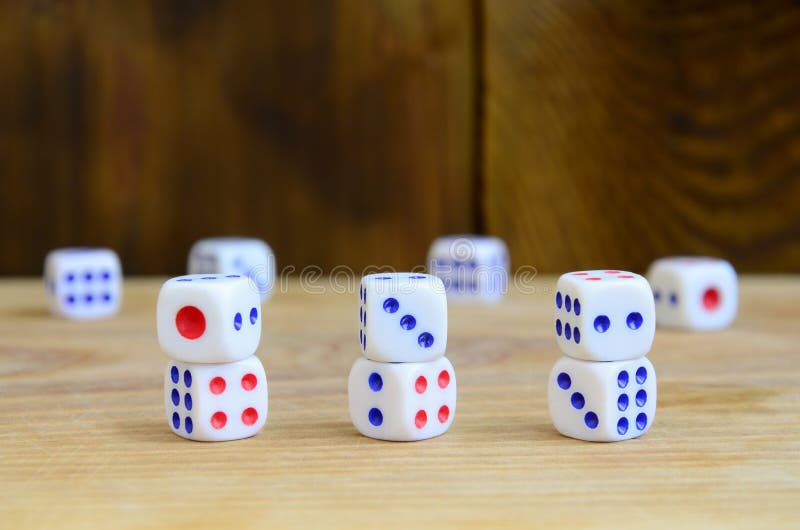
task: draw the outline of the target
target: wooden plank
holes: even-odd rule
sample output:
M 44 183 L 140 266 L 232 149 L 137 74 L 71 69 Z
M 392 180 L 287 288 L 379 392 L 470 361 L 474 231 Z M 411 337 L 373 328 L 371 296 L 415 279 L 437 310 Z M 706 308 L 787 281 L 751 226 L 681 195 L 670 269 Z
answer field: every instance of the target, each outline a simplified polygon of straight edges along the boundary
M 614 444 L 587 443 L 561 437 L 551 426 L 546 407 L 546 379 L 558 353 L 552 327 L 552 277 L 537 277 L 535 295 L 514 293 L 498 307 L 451 306 L 448 354 L 456 369 L 459 394 L 454 425 L 443 437 L 416 443 L 385 443 L 358 436 L 348 418 L 346 389 L 348 372 L 358 353 L 353 303 L 357 293 L 312 295 L 293 282 L 265 307 L 265 330 L 258 353 L 267 370 L 270 392 L 269 420 L 264 431 L 252 439 L 226 443 L 193 443 L 174 436 L 168 428 L 163 408 L 163 370 L 167 361 L 157 344 L 153 311 L 160 280 L 138 279 L 127 281 L 122 314 L 108 321 L 80 323 L 57 320 L 44 314 L 44 292 L 37 281 L 0 281 L 0 460 L 2 464 L 0 519 L 8 528 L 192 528 L 196 527 L 473 528 L 796 528 L 800 510 L 800 427 L 796 324 L 792 316 L 800 291 L 799 277 L 744 277 L 741 282 L 741 314 L 732 328 L 718 333 L 658 332 L 650 356 L 658 375 L 658 411 L 652 429 L 640 439 Z
M 261 1 L 194 2 L 36 3 L 18 9 L 5 23 L 14 29 L 16 50 L 27 51 L 29 60 L 5 57 L 13 67 L 12 88 L 3 88 L 13 97 L 24 94 L 26 105 L 41 116 L 33 122 L 48 143 L 25 130 L 33 121 L 21 114 L 18 126 L 0 133 L 17 140 L 8 150 L 17 173 L 36 175 L 7 185 L 2 219 L 11 223 L 0 241 L 11 252 L 0 255 L 0 273 L 38 272 L 44 252 L 55 243 L 105 244 L 120 250 L 128 272 L 183 272 L 188 248 L 195 239 L 209 235 L 243 234 L 263 237 L 274 247 L 280 265 L 363 266 L 387 264 L 402 268 L 423 263 L 428 244 L 440 233 L 475 229 L 473 12 L 469 3 L 394 0 L 370 1 L 349 0 L 336 3 Z M 56 193 L 45 209 L 36 209 L 39 190 L 55 187 L 70 194 Z M 31 26 L 39 27 L 40 43 L 26 34 Z M 69 98 L 58 92 L 71 87 Z
M 536 265 L 541 270 L 550 272 L 608 266 L 642 270 L 655 257 L 679 252 L 726 256 L 742 270 L 799 270 L 800 258 L 800 90 L 795 73 L 800 65 L 800 8 L 793 2 L 762 3 L 736 2 L 665 4 L 657 1 L 600 3 L 510 0 L 484 3 L 486 20 L 485 87 L 485 211 L 488 230 L 508 239 L 515 261 Z
M 0 273 L 40 273 L 47 249 L 77 241 L 76 229 L 86 207 L 83 191 L 86 144 L 84 99 L 86 66 L 82 56 L 82 40 L 78 14 L 69 6 L 58 3 L 51 6 L 49 13 L 43 13 L 31 3 L 4 3 L 0 26 L 0 132 L 0 248 Z

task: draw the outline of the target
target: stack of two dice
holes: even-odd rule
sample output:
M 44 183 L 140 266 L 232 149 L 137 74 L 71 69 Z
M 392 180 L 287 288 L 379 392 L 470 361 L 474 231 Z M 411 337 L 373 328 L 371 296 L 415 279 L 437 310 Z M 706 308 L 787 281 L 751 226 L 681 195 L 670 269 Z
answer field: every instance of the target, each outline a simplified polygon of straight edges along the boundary
M 370 274 L 363 278 L 359 291 L 359 341 L 363 356 L 356 360 L 350 372 L 348 387 L 350 416 L 356 429 L 365 436 L 390 441 L 414 441 L 438 436 L 447 431 L 454 419 L 456 404 L 456 378 L 452 364 L 444 355 L 447 343 L 447 302 L 445 289 L 441 279 L 431 275 L 411 273 Z
M 170 279 L 162 286 L 157 303 L 157 327 L 160 346 L 171 359 L 166 368 L 165 381 L 165 403 L 168 422 L 174 433 L 191 440 L 214 441 L 234 440 L 255 435 L 266 424 L 268 397 L 266 373 L 260 361 L 254 354 L 261 338 L 260 294 L 243 275 L 225 275 L 188 275 Z
M 652 426 L 656 408 L 656 378 L 653 366 L 645 356 L 651 348 L 655 331 L 655 309 L 652 289 L 647 280 L 640 275 L 618 270 L 595 270 L 568 273 L 561 276 L 556 284 L 555 307 L 555 330 L 559 347 L 565 355 L 554 364 L 548 383 L 548 401 L 551 418 L 556 429 L 565 436 L 591 441 L 620 441 L 640 436 Z

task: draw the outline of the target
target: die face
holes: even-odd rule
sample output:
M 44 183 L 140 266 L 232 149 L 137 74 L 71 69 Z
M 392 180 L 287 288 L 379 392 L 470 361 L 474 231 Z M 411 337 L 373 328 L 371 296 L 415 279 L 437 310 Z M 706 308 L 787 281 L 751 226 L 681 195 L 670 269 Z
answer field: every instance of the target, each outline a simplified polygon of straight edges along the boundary
M 257 434 L 266 423 L 268 407 L 268 389 L 266 376 L 263 366 L 257 357 L 252 356 L 240 361 L 222 364 L 201 364 L 170 361 L 167 365 L 165 373 L 165 407 L 168 424 L 175 434 L 188 439 L 200 441 L 223 441 L 245 438 Z
M 444 355 L 447 341 L 447 301 L 442 281 L 431 275 L 411 273 L 390 273 L 364 276 L 359 290 L 360 300 L 359 316 L 360 322 L 359 338 L 363 355 L 372 360 L 384 362 L 421 362 L 434 360 Z
M 449 429 L 454 419 L 456 408 L 457 390 L 455 373 L 452 364 L 445 356 L 434 361 L 425 363 L 381 363 L 362 358 L 357 359 L 350 372 L 348 387 L 350 415 L 354 425 L 361 434 L 373 438 L 392 441 L 417 441 L 441 435 Z
M 261 335 L 261 311 L 259 295 L 246 278 L 239 275 L 188 275 L 170 279 L 162 285 L 157 304 L 157 327 L 160 346 L 167 356 L 181 361 L 199 363 L 223 363 L 241 360 L 252 355 L 257 349 Z
M 665 327 L 677 327 L 698 330 L 711 330 L 723 328 L 731 324 L 735 318 L 738 307 L 738 282 L 736 273 L 731 264 L 724 260 L 700 257 L 672 257 L 659 259 L 652 264 L 647 273 L 648 280 L 652 284 L 658 324 Z
M 269 299 L 275 286 L 275 257 L 270 247 L 264 241 L 254 238 L 223 237 L 202 239 L 196 242 L 191 249 L 188 262 L 188 274 L 238 274 L 250 278 L 259 291 L 263 302 Z
M 75 320 L 103 318 L 117 313 L 121 302 L 122 280 L 122 272 L 119 259 L 111 249 L 85 247 L 81 247 L 54 250 L 47 254 L 44 276 L 51 313 Z
M 555 300 L 555 331 L 558 345 L 564 354 L 579 359 L 598 361 L 613 361 L 637 358 L 645 355 L 651 348 L 655 332 L 655 311 L 652 291 L 646 279 L 638 274 L 616 270 L 576 271 L 562 275 L 557 282 Z
M 492 303 L 500 301 L 508 290 L 508 281 L 510 266 L 507 246 L 501 239 L 493 237 L 470 235 L 448 236 L 436 239 L 431 245 L 427 260 L 429 272 L 442 280 L 450 300 L 456 302 L 481 302 Z
M 626 361 L 604 362 L 585 361 L 563 356 L 555 364 L 550 374 L 548 384 L 548 405 L 551 418 L 556 429 L 563 435 L 583 440 L 605 442 L 619 441 L 637 437 L 648 431 L 655 417 L 657 398 L 657 385 L 654 367 L 646 357 Z

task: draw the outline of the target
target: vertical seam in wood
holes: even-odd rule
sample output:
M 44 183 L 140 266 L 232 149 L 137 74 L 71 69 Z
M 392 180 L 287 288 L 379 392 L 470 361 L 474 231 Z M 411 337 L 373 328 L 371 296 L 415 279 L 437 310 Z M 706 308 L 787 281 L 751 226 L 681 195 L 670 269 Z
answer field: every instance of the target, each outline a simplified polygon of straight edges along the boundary
M 472 13 L 472 70 L 473 96 L 472 109 L 473 115 L 472 150 L 471 157 L 472 165 L 473 195 L 472 199 L 473 205 L 473 230 L 477 233 L 484 233 L 487 227 L 484 200 L 485 183 L 484 164 L 484 122 L 485 44 L 485 17 L 484 0 L 473 0 L 471 5 Z

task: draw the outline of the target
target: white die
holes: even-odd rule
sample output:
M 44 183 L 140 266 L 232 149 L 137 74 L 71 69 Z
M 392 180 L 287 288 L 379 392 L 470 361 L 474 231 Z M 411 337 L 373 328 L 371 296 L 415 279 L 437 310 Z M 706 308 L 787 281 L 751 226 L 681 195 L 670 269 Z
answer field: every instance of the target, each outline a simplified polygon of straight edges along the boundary
M 730 263 L 721 259 L 701 257 L 670 257 L 657 260 L 649 268 L 647 275 L 653 289 L 658 324 L 667 327 L 678 327 L 699 330 L 709 330 L 723 328 L 731 324 L 736 315 L 738 306 L 738 284 L 736 272 Z
M 271 296 L 275 283 L 275 258 L 271 249 L 264 241 L 254 238 L 228 237 L 200 239 L 192 246 L 188 261 L 188 274 L 238 274 L 250 278 L 259 291 L 263 302 Z
M 648 431 L 655 417 L 657 396 L 656 374 L 653 365 L 646 357 L 626 361 L 604 362 L 585 361 L 563 356 L 554 365 L 548 381 L 548 406 L 553 425 L 563 435 L 581 440 L 606 442 L 619 441 L 637 437 Z
M 575 358 L 596 361 L 612 361 L 630 359 L 645 355 L 651 348 L 655 331 L 655 312 L 652 292 L 646 279 L 638 274 L 615 270 L 596 270 L 566 273 L 557 280 L 555 300 L 555 330 L 558 344 L 563 353 Z
M 121 298 L 122 272 L 119 259 L 113 250 L 102 248 L 61 248 L 49 252 L 45 260 L 44 275 L 51 313 L 73 319 L 91 319 L 105 317 L 115 314 L 119 309 Z
M 221 363 L 237 361 L 253 355 L 257 348 L 261 337 L 260 297 L 246 277 L 238 275 L 188 275 L 170 279 L 163 284 L 157 301 L 157 329 L 160 346 L 168 356 L 181 361 L 199 363 Z
M 360 326 L 359 338 L 364 356 L 375 361 L 386 362 L 421 362 L 434 360 L 444 355 L 447 341 L 447 300 L 442 282 L 434 276 L 415 273 L 388 273 L 368 275 L 362 278 L 360 289 L 360 306 L 359 310 Z
M 266 375 L 262 364 L 255 355 L 236 362 L 219 364 L 203 364 L 169 361 L 165 374 L 165 407 L 167 420 L 174 433 L 185 438 L 201 441 L 221 441 L 245 438 L 257 434 L 265 425 L 268 408 L 268 389 Z
M 455 372 L 449 360 L 445 356 L 431 362 L 417 363 L 384 363 L 372 361 L 361 357 L 354 364 L 350 372 L 348 386 L 350 416 L 356 429 L 365 436 L 378 439 L 394 441 L 412 441 L 425 439 L 441 435 L 449 429 L 455 415 L 457 392 Z
M 432 243 L 427 257 L 428 271 L 443 280 L 448 298 L 454 301 L 465 301 L 498 302 L 507 292 L 510 266 L 507 247 L 501 238 L 473 235 L 439 237 Z

